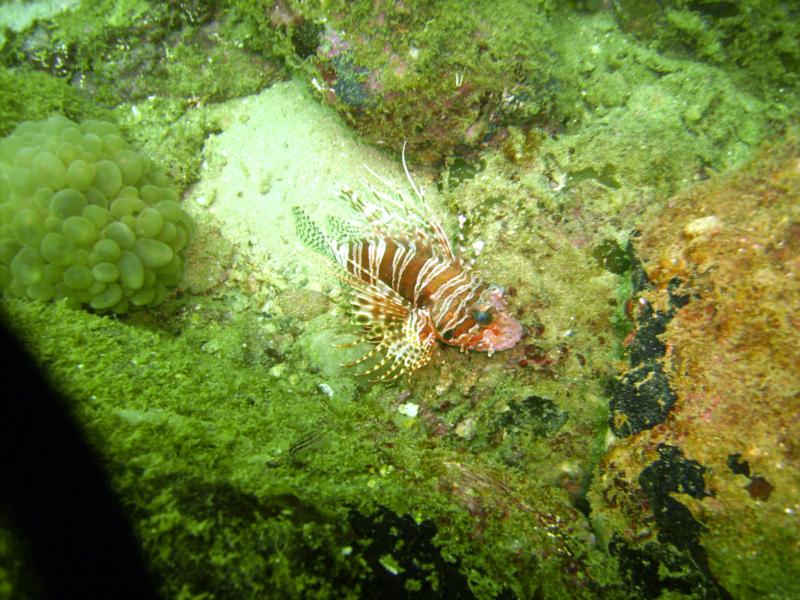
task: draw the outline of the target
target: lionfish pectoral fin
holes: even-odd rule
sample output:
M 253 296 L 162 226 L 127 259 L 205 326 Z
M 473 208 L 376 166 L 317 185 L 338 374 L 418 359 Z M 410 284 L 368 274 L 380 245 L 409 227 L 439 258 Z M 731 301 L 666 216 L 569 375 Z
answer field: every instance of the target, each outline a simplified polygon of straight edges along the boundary
M 363 342 L 360 340 L 356 340 L 356 341 L 337 343 L 332 344 L 334 348 L 346 349 L 355 347 L 361 344 Z
M 348 364 L 347 366 L 356 366 L 375 358 L 380 357 L 375 363 L 358 375 L 365 376 L 376 375 L 376 380 L 388 382 L 425 365 L 430 359 L 436 345 L 430 316 L 426 310 L 415 309 L 410 311 L 405 319 L 393 319 L 382 323 L 383 333 L 380 339 L 373 342 L 374 346 L 360 358 Z
M 427 309 L 415 309 L 401 296 L 390 287 L 379 280 L 372 283 L 354 277 L 349 283 L 353 290 L 353 306 L 356 320 L 365 331 L 363 338 L 374 346 L 362 356 L 347 366 L 355 366 L 375 360 L 361 375 L 376 375 L 380 381 L 389 381 L 421 367 L 429 361 L 436 343 L 432 319 Z

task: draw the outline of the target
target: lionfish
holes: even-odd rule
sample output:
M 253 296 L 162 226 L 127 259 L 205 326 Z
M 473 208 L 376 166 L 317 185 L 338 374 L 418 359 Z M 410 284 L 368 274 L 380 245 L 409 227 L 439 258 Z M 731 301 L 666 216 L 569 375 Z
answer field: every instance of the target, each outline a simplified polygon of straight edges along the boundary
M 507 310 L 504 287 L 480 281 L 461 257 L 456 255 L 442 225 L 429 208 L 421 188 L 416 185 L 406 164 L 404 143 L 402 154 L 403 169 L 415 196 L 411 197 L 367 167 L 368 171 L 387 189 L 381 190 L 369 183 L 363 183 L 372 198 L 367 198 L 351 190 L 342 190 L 341 195 L 366 222 L 355 224 L 328 217 L 327 234 L 298 207 L 292 208 L 298 235 L 307 246 L 331 259 L 336 277 L 351 290 L 352 314 L 373 347 L 359 359 L 348 364 L 352 366 L 374 360 L 361 375 L 376 375 L 380 380 L 389 381 L 424 366 L 430 359 L 439 342 L 466 350 L 493 352 L 513 348 L 522 336 L 522 326 Z

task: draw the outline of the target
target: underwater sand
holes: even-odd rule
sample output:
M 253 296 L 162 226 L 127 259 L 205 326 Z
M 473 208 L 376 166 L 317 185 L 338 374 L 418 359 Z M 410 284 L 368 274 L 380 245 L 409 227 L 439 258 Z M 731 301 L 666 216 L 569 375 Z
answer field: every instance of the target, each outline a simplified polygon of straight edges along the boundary
M 370 176 L 365 166 L 401 182 L 403 175 L 397 164 L 386 159 L 375 149 L 359 141 L 333 109 L 322 106 L 316 101 L 305 83 L 298 81 L 278 82 L 257 96 L 232 101 L 215 109 L 224 116 L 219 119 L 226 124 L 224 131 L 209 138 L 204 148 L 200 182 L 192 187 L 187 198 L 194 214 L 202 215 L 204 205 L 223 233 L 240 251 L 249 252 L 254 263 L 263 262 L 265 269 L 286 271 L 286 266 L 307 263 L 310 252 L 295 236 L 291 208 L 297 206 L 318 219 L 328 214 L 346 217 L 349 209 L 346 201 L 336 202 L 338 191 Z

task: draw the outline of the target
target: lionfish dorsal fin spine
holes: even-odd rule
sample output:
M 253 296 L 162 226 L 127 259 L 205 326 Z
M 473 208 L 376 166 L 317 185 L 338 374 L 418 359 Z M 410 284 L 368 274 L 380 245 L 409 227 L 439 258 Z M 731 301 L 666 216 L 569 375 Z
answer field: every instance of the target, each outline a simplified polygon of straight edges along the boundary
M 455 258 L 450 240 L 440 222 L 429 206 L 424 196 L 422 189 L 416 185 L 408 168 L 405 156 L 405 152 L 406 142 L 404 141 L 401 154 L 403 168 L 408 181 L 422 205 L 424 209 L 426 219 L 447 259 L 453 261 Z
M 402 151 L 402 163 L 407 180 L 414 194 L 413 198 L 401 190 L 391 182 L 365 165 L 365 169 L 389 192 L 377 188 L 368 182 L 364 182 L 364 186 L 375 198 L 375 204 L 369 203 L 353 192 L 346 192 L 346 196 L 355 210 L 362 213 L 373 226 L 378 234 L 387 237 L 398 237 L 402 231 L 417 230 L 432 253 L 450 261 L 455 261 L 456 257 L 449 239 L 441 223 L 429 206 L 421 187 L 416 184 L 407 166 L 404 143 Z M 397 214 L 403 220 L 398 223 Z M 391 213 L 388 208 L 393 209 Z

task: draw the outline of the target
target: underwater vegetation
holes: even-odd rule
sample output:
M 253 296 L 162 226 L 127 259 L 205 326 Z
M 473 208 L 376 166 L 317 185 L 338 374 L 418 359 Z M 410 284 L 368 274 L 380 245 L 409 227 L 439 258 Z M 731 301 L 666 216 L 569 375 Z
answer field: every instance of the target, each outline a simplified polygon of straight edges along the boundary
M 163 597 L 412 598 L 788 598 L 798 596 L 798 354 L 800 157 L 796 125 L 800 110 L 800 19 L 792 3 L 668 0 L 470 2 L 243 0 L 4 2 L 0 14 L 0 309 L 61 392 L 97 454 L 129 520 L 153 580 Z M 406 141 L 409 164 L 453 249 L 482 280 L 503 283 L 509 318 L 525 327 L 519 343 L 492 356 L 436 345 L 428 363 L 391 383 L 376 384 L 341 366 L 370 347 L 345 348 L 356 332 L 347 315 L 348 296 L 295 238 L 290 207 L 299 206 L 316 219 L 349 220 L 336 195 L 343 187 L 364 191 L 365 165 L 405 191 L 400 151 Z M 25 538 L 3 506 L 0 510 L 0 598 L 36 598 L 36 568 Z
M 473 167 L 480 164 L 479 150 L 500 147 L 512 161 L 548 160 L 577 179 L 595 178 L 617 188 L 633 180 L 662 186 L 692 171 L 695 164 L 718 169 L 746 156 L 745 147 L 756 145 L 766 120 L 786 117 L 798 100 L 796 12 L 787 5 L 753 1 L 719 16 L 720 3 L 652 2 L 587 3 L 576 13 L 555 2 L 497 2 L 381 3 L 370 11 L 358 3 L 330 2 L 323 8 L 288 1 L 274 3 L 268 19 L 273 30 L 288 37 L 322 98 L 344 115 L 364 138 L 392 149 L 409 140 L 418 158 L 447 165 L 462 159 Z M 566 156 L 548 142 L 553 134 L 573 139 Z M 620 131 L 619 139 L 600 133 L 609 129 Z M 645 15 L 651 28 L 637 27 Z M 631 44 L 631 33 L 645 43 Z M 624 152 L 624 161 L 612 158 Z
M 101 121 L 87 121 L 79 125 L 63 117 L 52 117 L 46 121 L 21 123 L 0 145 L 0 285 L 6 294 L 42 301 L 64 300 L 73 305 L 85 304 L 94 309 L 122 314 L 133 308 L 158 306 L 183 276 L 183 251 L 192 235 L 193 221 L 178 204 L 179 196 L 163 175 L 156 172 L 151 161 L 130 150 L 115 125 Z

